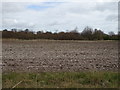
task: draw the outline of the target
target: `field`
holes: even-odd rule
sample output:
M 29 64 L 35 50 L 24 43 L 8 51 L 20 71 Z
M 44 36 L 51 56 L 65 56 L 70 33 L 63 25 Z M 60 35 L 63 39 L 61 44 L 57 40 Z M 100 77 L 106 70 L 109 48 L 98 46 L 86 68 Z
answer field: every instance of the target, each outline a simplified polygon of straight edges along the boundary
M 2 61 L 3 81 L 3 87 L 11 88 L 13 86 L 18 82 L 25 79 L 24 83 L 20 86 L 19 84 L 17 87 L 118 87 L 118 72 L 117 74 L 118 68 L 118 42 L 116 41 L 68 41 L 62 40 L 64 41 L 57 40 L 59 41 L 51 40 L 3 40 L 2 45 Z M 32 80 L 32 85 L 31 83 Z M 10 83 L 12 84 L 7 84 Z

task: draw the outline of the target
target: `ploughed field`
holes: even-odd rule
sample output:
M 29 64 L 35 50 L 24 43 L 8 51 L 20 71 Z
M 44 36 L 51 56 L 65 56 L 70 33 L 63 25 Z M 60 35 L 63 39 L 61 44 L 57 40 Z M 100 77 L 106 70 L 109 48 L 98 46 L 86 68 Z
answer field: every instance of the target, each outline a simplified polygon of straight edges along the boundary
M 116 41 L 74 41 L 46 40 L 3 40 L 2 43 L 2 68 L 3 72 L 70 72 L 89 71 L 117 71 L 118 69 L 118 42 Z

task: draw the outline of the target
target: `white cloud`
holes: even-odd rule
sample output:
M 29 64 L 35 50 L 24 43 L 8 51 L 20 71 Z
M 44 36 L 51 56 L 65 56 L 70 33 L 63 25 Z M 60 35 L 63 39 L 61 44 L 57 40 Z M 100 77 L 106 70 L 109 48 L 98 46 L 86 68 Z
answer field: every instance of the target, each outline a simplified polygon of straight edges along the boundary
M 2 2 L 118 2 L 120 0 L 2 0 Z
M 97 0 L 101 2 L 79 2 L 71 2 L 63 3 L 55 5 L 54 6 L 53 8 L 47 8 L 43 10 L 35 10 L 35 8 L 32 9 L 27 7 L 31 5 L 36 6 L 34 5 L 40 6 L 44 6 L 47 4 L 43 3 L 30 3 L 32 2 L 25 3 L 11 2 L 3 3 L 3 28 L 28 28 L 36 30 L 44 30 L 42 29 L 54 31 L 58 29 L 59 30 L 69 30 L 74 29 L 77 25 L 80 32 L 81 31 L 82 31 L 85 26 L 90 26 L 94 28 L 99 28 L 106 32 L 113 31 L 117 32 L 117 21 L 116 21 L 118 13 L 117 12 L 117 3 L 109 2 L 104 2 L 100 0 Z M 114 0 L 110 0 L 112 1 Z

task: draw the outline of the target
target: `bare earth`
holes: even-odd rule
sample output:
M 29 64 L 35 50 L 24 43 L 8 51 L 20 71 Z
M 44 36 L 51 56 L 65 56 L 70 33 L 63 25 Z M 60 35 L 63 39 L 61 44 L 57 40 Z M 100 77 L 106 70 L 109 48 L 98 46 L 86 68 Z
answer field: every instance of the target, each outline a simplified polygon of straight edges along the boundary
M 45 40 L 3 40 L 2 45 L 2 68 L 3 72 L 27 72 L 65 72 L 70 72 L 89 71 L 117 71 L 118 69 L 118 42 L 116 41 L 65 41 Z

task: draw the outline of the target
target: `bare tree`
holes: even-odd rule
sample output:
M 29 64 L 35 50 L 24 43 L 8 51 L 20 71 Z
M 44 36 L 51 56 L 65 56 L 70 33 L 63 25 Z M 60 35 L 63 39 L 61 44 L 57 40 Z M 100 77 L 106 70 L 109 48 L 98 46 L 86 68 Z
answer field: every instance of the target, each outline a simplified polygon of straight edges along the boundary
M 86 26 L 82 32 L 81 34 L 85 39 L 92 40 L 93 39 L 92 35 L 93 33 L 93 29 L 91 27 L 87 26 Z

